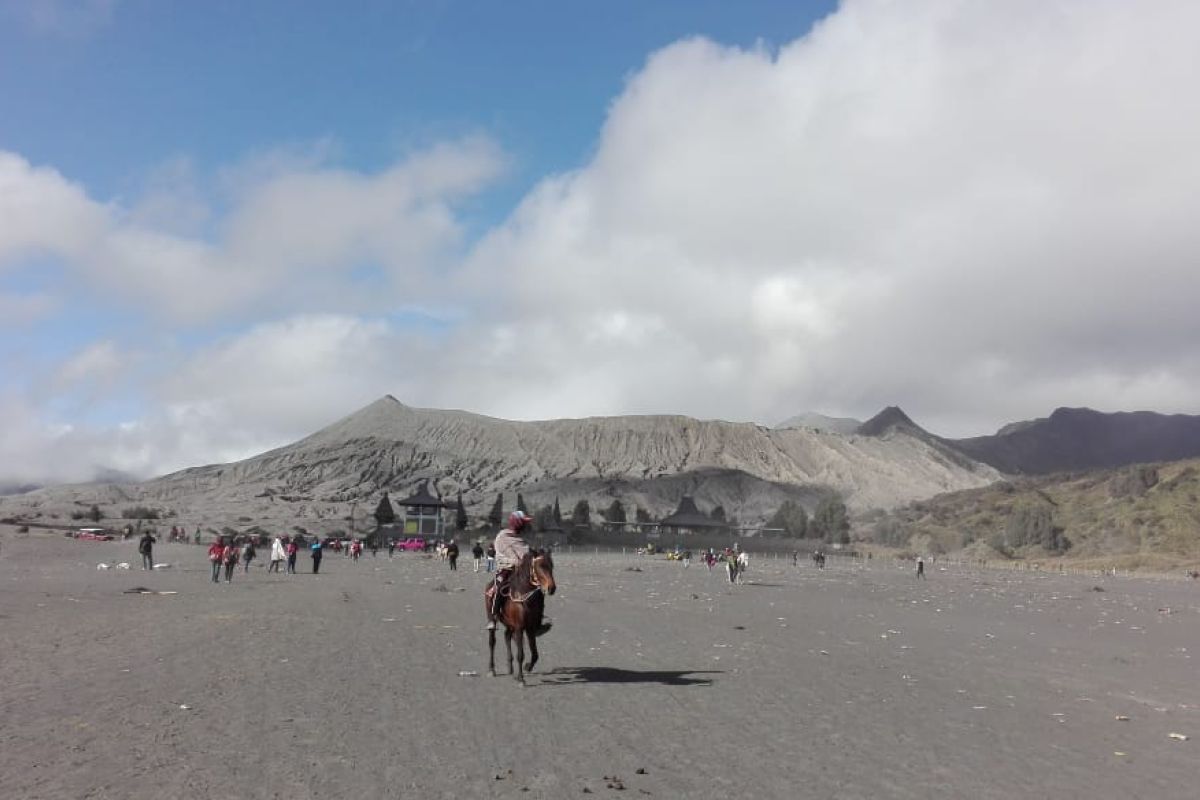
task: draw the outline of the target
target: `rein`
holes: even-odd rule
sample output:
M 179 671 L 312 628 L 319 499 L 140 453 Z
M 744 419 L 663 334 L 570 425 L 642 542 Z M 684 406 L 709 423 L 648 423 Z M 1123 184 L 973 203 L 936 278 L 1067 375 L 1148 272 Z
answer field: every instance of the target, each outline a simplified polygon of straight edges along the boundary
M 510 591 L 508 598 L 511 602 L 524 603 L 536 594 L 542 592 L 542 587 L 538 577 L 538 571 L 535 565 L 537 560 L 535 557 L 530 564 L 529 575 L 530 584 L 532 588 L 522 596 L 514 596 Z

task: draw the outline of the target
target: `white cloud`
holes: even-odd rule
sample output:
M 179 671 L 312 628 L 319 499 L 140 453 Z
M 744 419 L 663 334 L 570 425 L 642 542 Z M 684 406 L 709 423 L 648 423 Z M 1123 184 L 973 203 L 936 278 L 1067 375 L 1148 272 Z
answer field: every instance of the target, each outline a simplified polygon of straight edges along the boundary
M 187 164 L 171 165 L 152 182 L 149 192 L 130 208 L 94 201 L 82 188 L 50 169 L 36 168 L 15 154 L 0 152 L 0 269 L 40 255 L 60 259 L 77 279 L 104 292 L 109 306 L 146 309 L 176 323 L 199 325 L 222 318 L 327 308 L 380 310 L 394 306 L 396 296 L 434 294 L 439 284 L 432 277 L 461 243 L 462 232 L 452 205 L 487 185 L 504 167 L 503 155 L 487 140 L 474 138 L 421 151 L 374 175 L 263 156 L 248 166 L 250 178 L 224 177 L 234 193 L 231 210 L 214 225 L 220 230 L 214 238 L 201 235 L 213 213 L 189 178 Z M 362 266 L 380 269 L 386 283 L 356 290 L 347 278 Z
M 123 363 L 115 343 L 108 339 L 90 344 L 64 362 L 57 371 L 56 382 L 60 389 L 70 388 L 79 384 L 95 382 L 108 383 L 115 378 Z
M 613 105 L 594 160 L 576 173 L 547 180 L 476 252 L 469 280 L 518 287 L 517 302 L 526 314 L 552 308 L 561 325 L 527 325 L 518 347 L 531 357 L 561 355 L 559 385 L 579 385 L 579 395 L 559 398 L 573 413 L 666 410 L 774 420 L 808 407 L 863 415 L 894 401 L 948 433 L 964 433 L 1071 402 L 1104 406 L 1119 397 L 1166 409 L 1191 407 L 1180 392 L 1097 392 L 1096 371 L 1128 386 L 1166 386 L 1148 377 L 1167 373 L 1198 389 L 1200 378 L 1180 351 L 1199 331 L 1190 303 L 1200 289 L 1200 231 L 1188 220 L 1196 203 L 1200 102 L 1189 88 L 1200 75 L 1200 59 L 1187 34 L 1200 20 L 1200 6 L 1165 2 L 1148 10 L 1117 2 L 1082 3 L 884 2 L 848 2 L 808 36 L 774 52 L 725 48 L 701 39 L 678 43 L 654 55 Z M 605 342 L 604 352 L 591 352 L 587 321 L 595 310 L 662 323 L 638 343 Z M 584 375 L 607 371 L 613 382 L 597 393 Z M 739 364 L 726 380 L 709 380 L 717 363 Z M 1039 389 L 1051 381 L 1059 393 L 1053 401 Z
M 22 327 L 48 317 L 60 307 L 59 299 L 47 292 L 33 291 L 35 292 L 0 292 L 0 329 Z
M 549 176 L 455 265 L 463 234 L 457 204 L 495 178 L 505 158 L 483 139 L 433 148 L 372 175 L 331 167 L 328 146 L 263 156 L 223 176 L 231 210 L 183 224 L 96 201 L 58 174 L 0 155 L 0 220 L 0 262 L 43 251 L 73 262 L 83 277 L 195 324 L 252 311 L 263 322 L 172 363 L 169 378 L 148 388 L 164 410 L 128 438 L 162 444 L 146 469 L 231 457 L 298 437 L 388 391 L 416 405 L 460 407 L 519 418 L 658 411 L 772 422 L 806 409 L 862 416 L 895 402 L 940 433 L 967 435 L 1066 405 L 1196 412 L 1200 365 L 1190 348 L 1200 335 L 1193 299 L 1200 296 L 1200 229 L 1193 224 L 1200 178 L 1200 52 L 1193 45 L 1200 6 L 1185 2 L 850 0 L 803 38 L 776 50 L 728 48 L 697 38 L 655 52 L 612 104 L 592 159 L 571 173 Z M 455 324 L 433 333 L 385 322 L 400 297 L 415 297 Z M 421 380 L 410 380 L 404 366 L 415 358 L 437 365 Z M 355 268 L 376 268 L 386 286 L 356 284 Z

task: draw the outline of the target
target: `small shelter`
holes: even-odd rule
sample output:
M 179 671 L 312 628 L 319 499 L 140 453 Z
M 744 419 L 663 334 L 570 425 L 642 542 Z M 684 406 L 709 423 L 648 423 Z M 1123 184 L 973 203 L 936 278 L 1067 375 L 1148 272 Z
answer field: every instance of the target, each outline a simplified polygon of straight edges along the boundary
M 691 496 L 684 496 L 681 500 L 676 512 L 661 521 L 658 526 L 660 530 L 669 530 L 678 533 L 709 531 L 729 528 L 726 523 L 715 520 L 700 512 Z
M 403 530 L 405 536 L 439 539 L 444 538 L 446 527 L 443 509 L 452 508 L 452 504 L 446 503 L 430 494 L 427 480 L 414 494 L 407 498 L 395 502 L 403 508 Z

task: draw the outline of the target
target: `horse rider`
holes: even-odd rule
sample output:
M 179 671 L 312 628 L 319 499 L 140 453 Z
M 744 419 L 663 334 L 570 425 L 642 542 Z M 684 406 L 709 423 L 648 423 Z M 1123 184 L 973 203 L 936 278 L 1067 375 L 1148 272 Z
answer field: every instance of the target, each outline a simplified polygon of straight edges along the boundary
M 500 531 L 495 538 L 496 563 L 497 567 L 494 580 L 494 591 L 489 615 L 488 630 L 495 630 L 497 617 L 506 583 L 514 570 L 529 551 L 529 547 L 522 537 L 522 533 L 532 522 L 532 518 L 522 511 L 518 510 L 511 513 L 508 520 L 508 527 Z

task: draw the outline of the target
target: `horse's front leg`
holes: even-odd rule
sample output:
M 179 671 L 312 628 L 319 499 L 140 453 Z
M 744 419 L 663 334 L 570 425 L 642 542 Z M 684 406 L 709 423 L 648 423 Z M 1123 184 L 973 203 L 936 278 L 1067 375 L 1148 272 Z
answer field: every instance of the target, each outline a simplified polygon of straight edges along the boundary
M 526 671 L 531 672 L 533 671 L 539 657 L 535 635 L 535 633 L 531 628 L 525 632 L 528 639 L 530 654 L 530 659 L 526 667 Z
M 524 684 L 524 644 L 525 634 L 522 629 L 518 628 L 515 636 L 517 648 L 517 672 L 516 679 L 519 683 Z
M 513 664 L 512 643 L 513 633 L 512 629 L 506 626 L 505 633 L 505 639 L 507 655 L 508 669 L 508 674 L 513 674 Z
M 494 677 L 496 673 L 494 663 L 494 652 L 496 641 L 496 636 L 494 628 L 488 631 L 489 661 L 489 675 Z

